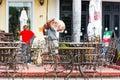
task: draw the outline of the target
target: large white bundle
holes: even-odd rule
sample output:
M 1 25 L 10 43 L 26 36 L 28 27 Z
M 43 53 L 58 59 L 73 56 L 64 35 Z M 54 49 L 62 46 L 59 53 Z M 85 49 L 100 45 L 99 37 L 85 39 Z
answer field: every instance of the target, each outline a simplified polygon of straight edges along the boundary
M 27 23 L 28 18 L 27 13 L 24 7 L 22 11 L 21 10 L 20 21 L 20 30 L 22 31 L 23 30 L 23 26 L 28 24 Z
M 59 20 L 55 19 L 55 20 L 51 22 L 51 27 L 52 27 L 58 32 L 63 32 L 65 28 L 65 23 L 61 20 Z
M 101 10 L 101 0 L 90 0 L 89 9 L 89 22 L 87 28 L 87 32 L 89 37 L 96 37 L 94 36 L 98 37 L 98 35 L 101 39 L 102 26 L 101 21 L 101 14 L 100 16 Z

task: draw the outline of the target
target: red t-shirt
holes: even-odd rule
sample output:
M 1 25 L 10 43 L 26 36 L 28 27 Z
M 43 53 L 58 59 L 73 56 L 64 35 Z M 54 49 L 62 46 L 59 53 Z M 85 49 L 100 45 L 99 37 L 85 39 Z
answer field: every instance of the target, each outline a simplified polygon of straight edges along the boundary
M 26 42 L 26 43 L 30 44 L 30 40 L 34 35 L 34 33 L 32 31 L 28 30 L 24 30 L 20 32 L 20 34 L 22 37 L 22 42 Z

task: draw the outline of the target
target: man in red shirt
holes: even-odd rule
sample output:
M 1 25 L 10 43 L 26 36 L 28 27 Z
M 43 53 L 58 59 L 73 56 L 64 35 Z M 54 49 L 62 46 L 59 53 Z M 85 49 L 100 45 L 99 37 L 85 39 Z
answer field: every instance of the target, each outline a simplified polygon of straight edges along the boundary
M 28 44 L 30 44 L 30 40 L 35 36 L 33 32 L 30 30 L 29 30 L 27 25 L 24 25 L 23 27 L 23 31 L 19 32 L 19 33 L 22 37 L 22 42 L 24 42 Z
M 29 30 L 27 25 L 24 25 L 23 27 L 23 31 L 18 32 L 20 31 L 17 32 L 22 36 L 22 42 L 25 42 L 27 44 L 23 44 L 22 49 L 23 54 L 25 51 L 25 49 L 27 54 L 28 60 L 27 61 L 29 64 L 31 59 L 30 54 L 30 46 L 32 42 L 34 37 L 35 37 L 34 33 L 30 30 Z

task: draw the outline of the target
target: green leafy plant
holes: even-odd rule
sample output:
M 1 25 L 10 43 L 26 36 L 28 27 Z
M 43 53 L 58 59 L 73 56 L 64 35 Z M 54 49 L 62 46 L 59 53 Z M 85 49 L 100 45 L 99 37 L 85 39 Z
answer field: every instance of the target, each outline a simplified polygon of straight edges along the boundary
M 63 43 L 58 46 L 60 47 L 68 47 L 68 45 Z
M 120 61 L 120 51 L 118 51 L 118 60 L 116 61 Z

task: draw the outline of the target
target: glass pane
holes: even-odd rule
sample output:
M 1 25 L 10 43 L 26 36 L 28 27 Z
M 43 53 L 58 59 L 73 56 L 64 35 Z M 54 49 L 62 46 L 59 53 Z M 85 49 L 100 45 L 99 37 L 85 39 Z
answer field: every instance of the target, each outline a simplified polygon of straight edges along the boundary
M 110 6 L 114 4 L 110 2 L 104 2 L 102 3 L 103 11 L 106 12 L 111 12 L 112 11 L 111 9 L 112 7 Z
M 64 21 L 66 25 L 66 28 L 64 32 L 59 35 L 62 37 L 63 37 L 67 35 L 72 35 L 72 0 L 60 0 L 60 19 Z M 65 31 L 66 31 L 66 32 L 65 33 Z
M 82 1 L 82 11 L 88 11 L 89 7 L 89 1 Z
M 87 16 L 86 15 L 82 15 L 81 22 L 81 33 L 82 31 L 81 35 L 82 33 L 81 37 L 81 41 L 85 40 L 84 39 L 84 35 L 87 34 Z
M 114 29 L 117 36 L 118 38 L 119 34 L 119 15 L 114 15 Z
M 110 15 L 104 15 L 104 30 L 107 28 L 108 31 L 110 28 Z
M 110 6 L 106 5 L 104 9 L 104 11 L 110 11 Z
M 116 5 L 118 4 L 114 5 L 113 9 L 114 8 L 113 10 L 116 12 L 119 12 L 120 10 L 120 5 Z

